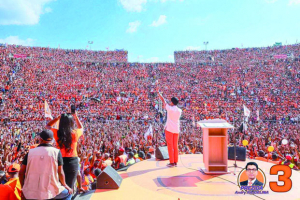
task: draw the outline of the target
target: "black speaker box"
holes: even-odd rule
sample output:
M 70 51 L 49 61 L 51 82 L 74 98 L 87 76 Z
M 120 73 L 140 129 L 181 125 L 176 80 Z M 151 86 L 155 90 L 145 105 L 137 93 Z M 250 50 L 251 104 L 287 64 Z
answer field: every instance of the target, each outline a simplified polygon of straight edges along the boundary
M 163 160 L 167 160 L 169 159 L 168 150 L 167 146 L 162 146 L 164 147 L 160 147 L 156 148 L 155 155 L 156 159 Z
M 122 177 L 117 173 L 117 171 L 110 166 L 107 166 L 99 175 L 97 178 L 97 189 L 118 189 L 120 186 L 122 181 Z
M 247 160 L 246 159 L 246 148 L 244 147 L 238 147 L 237 145 L 236 150 L 236 160 L 243 161 Z M 230 160 L 234 160 L 234 147 L 228 147 L 228 159 Z

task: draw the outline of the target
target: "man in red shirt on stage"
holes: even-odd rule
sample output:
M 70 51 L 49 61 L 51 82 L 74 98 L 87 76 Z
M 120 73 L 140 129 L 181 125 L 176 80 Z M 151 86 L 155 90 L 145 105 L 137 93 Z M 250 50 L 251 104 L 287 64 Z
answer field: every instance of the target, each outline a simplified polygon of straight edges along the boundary
M 167 111 L 167 120 L 165 128 L 165 132 L 166 140 L 168 148 L 169 158 L 170 163 L 166 166 L 171 167 L 172 167 L 176 166 L 177 168 L 178 156 L 178 141 L 180 129 L 180 119 L 182 111 L 181 109 L 177 107 L 178 102 L 179 102 L 177 98 L 172 96 L 170 105 L 166 102 L 162 95 L 161 95 L 158 90 L 159 97 L 161 100 L 163 104 L 163 109 L 164 107 Z

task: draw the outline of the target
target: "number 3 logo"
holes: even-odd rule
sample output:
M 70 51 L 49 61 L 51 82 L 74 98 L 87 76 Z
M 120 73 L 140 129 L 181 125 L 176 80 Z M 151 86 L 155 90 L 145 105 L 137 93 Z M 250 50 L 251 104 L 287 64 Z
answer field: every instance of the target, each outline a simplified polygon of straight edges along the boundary
M 277 175 L 279 171 L 283 171 L 285 173 L 282 175 L 278 175 L 278 181 L 282 181 L 285 183 L 281 186 L 279 186 L 276 181 L 275 183 L 274 181 L 269 183 L 270 189 L 274 192 L 288 192 L 292 187 L 292 182 L 290 178 L 292 174 L 292 171 L 290 167 L 285 165 L 274 165 L 276 166 L 272 166 L 270 170 L 270 175 Z

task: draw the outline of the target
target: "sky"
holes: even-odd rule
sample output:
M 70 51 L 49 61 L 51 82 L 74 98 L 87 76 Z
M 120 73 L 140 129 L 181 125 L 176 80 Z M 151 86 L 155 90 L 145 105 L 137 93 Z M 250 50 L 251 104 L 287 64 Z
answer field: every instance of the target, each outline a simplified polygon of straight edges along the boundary
M 281 42 L 285 44 L 293 44 L 300 41 L 300 0 L 0 0 L 0 43 L 15 44 L 29 46 L 39 46 L 55 48 L 72 49 L 110 50 L 121 49 L 128 50 L 128 62 L 174 62 L 174 51 L 191 50 L 206 50 L 271 46 L 276 42 Z M 93 44 L 88 44 L 88 41 L 93 41 Z M 208 42 L 206 47 L 203 42 Z

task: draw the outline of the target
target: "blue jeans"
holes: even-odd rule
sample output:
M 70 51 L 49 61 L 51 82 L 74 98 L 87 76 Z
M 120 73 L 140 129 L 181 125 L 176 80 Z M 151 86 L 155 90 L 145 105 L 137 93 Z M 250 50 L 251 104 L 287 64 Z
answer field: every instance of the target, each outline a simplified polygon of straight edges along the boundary
M 68 190 L 66 189 L 64 189 L 61 193 L 57 195 L 54 199 L 70 200 L 71 200 L 72 196 L 72 194 L 69 194 Z

